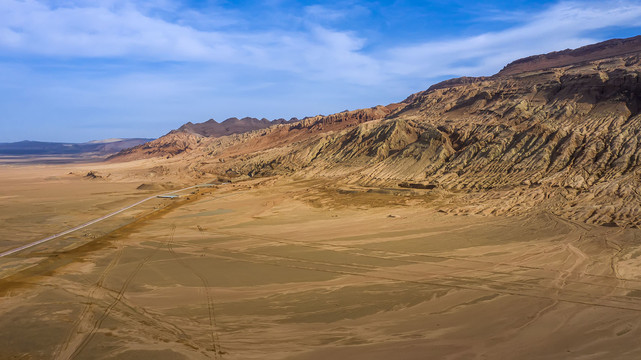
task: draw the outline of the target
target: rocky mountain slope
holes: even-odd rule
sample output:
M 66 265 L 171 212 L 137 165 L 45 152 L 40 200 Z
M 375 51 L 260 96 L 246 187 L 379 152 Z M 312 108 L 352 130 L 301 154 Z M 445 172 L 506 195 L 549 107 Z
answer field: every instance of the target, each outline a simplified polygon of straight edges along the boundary
M 238 144 L 238 139 L 254 139 L 248 143 L 243 143 L 240 152 L 253 151 L 279 146 L 304 139 L 319 133 L 339 130 L 354 126 L 371 120 L 383 118 L 406 104 L 392 104 L 387 106 L 377 106 L 373 108 L 347 111 L 327 116 L 320 115 L 299 120 L 294 118 L 288 121 L 280 119 L 272 121 L 247 118 L 239 120 L 239 125 L 235 117 L 218 124 L 211 120 L 204 123 L 196 124 L 188 123 L 160 138 L 148 143 L 129 149 L 123 150 L 111 159 L 115 161 L 124 161 L 155 157 L 172 157 L 176 155 L 208 146 L 212 143 Z M 221 138 L 221 127 L 228 126 L 230 120 L 232 126 L 228 127 L 234 131 L 228 139 L 222 140 L 214 140 L 214 138 Z M 258 123 L 258 129 L 251 128 Z M 261 138 L 256 138 L 256 134 L 260 134 Z M 269 123 L 273 124 L 268 127 L 264 126 Z
M 157 155 L 174 157 L 166 162 L 174 175 L 244 177 L 287 175 L 331 179 L 336 183 L 383 187 L 408 187 L 431 193 L 446 212 L 509 214 L 520 214 L 532 211 L 547 211 L 572 219 L 594 223 L 627 226 L 641 225 L 641 120 L 639 113 L 641 105 L 641 38 L 608 41 L 579 49 L 517 60 L 493 77 L 452 79 L 411 96 L 402 103 L 306 119 L 294 124 L 282 124 L 252 132 L 216 138 L 174 133 L 119 156 L 121 160 Z
M 271 120 L 246 117 L 241 119 L 235 118 L 229 118 L 220 123 L 216 122 L 213 118 L 201 123 L 196 123 L 188 122 L 177 129 L 171 131 L 166 135 L 149 143 L 134 147 L 122 148 L 120 152 L 113 157 L 120 160 L 127 159 L 147 158 L 161 156 L 173 156 L 195 147 L 200 143 L 200 139 L 204 137 L 214 138 L 244 133 L 267 128 L 271 126 L 283 124 L 291 124 L 299 121 L 296 117 L 289 120 L 281 119 Z
M 637 53 L 641 47 L 641 35 L 625 39 L 614 39 L 595 44 L 589 45 L 575 49 L 568 49 L 561 51 L 540 55 L 532 56 L 517 60 L 509 64 L 497 74 L 500 75 L 512 75 L 529 71 L 542 70 L 571 65 L 574 65 L 591 61 Z

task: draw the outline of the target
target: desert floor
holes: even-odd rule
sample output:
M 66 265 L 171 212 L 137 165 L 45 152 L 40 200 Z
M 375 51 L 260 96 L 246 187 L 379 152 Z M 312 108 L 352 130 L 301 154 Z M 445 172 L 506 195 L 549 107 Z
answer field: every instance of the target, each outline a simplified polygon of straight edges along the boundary
M 263 179 L 200 189 L 177 200 L 153 200 L 110 220 L 0 260 L 0 359 L 431 359 L 637 359 L 641 357 L 641 270 L 639 230 L 591 226 L 571 222 L 541 211 L 525 217 L 453 216 L 438 211 L 429 192 L 365 189 L 312 180 Z M 141 180 L 86 179 L 87 164 L 57 165 L 0 165 L 0 251 L 63 231 L 163 190 L 153 186 L 138 190 Z M 101 174 L 108 174 L 110 165 L 99 165 Z

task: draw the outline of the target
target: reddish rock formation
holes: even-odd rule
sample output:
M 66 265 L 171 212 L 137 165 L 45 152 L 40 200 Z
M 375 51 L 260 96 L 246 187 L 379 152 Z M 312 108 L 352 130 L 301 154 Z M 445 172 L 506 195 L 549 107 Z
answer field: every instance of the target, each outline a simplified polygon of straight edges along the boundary
M 623 39 L 614 39 L 599 43 L 586 46 L 571 50 L 571 49 L 540 55 L 532 56 L 517 60 L 504 67 L 497 75 L 499 76 L 512 75 L 527 72 L 555 68 L 597 60 L 637 53 L 641 47 L 641 35 L 635 37 Z

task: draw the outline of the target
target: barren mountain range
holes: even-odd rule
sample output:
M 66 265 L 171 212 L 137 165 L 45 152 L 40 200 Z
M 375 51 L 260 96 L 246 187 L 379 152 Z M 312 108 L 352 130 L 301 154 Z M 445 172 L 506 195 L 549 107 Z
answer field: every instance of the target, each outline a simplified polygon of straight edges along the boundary
M 229 118 L 220 123 L 219 123 L 212 119 L 202 123 L 198 123 L 194 124 L 190 122 L 183 125 L 178 129 L 171 132 L 179 132 L 190 133 L 210 137 L 218 137 L 257 130 L 269 127 L 273 125 L 291 123 L 299 120 L 295 118 L 290 119 L 289 121 L 284 119 L 269 120 L 264 118 L 260 120 L 256 118 L 246 117 L 241 119 L 235 118 Z
M 388 188 L 412 188 L 436 199 L 446 213 L 521 214 L 531 211 L 549 212 L 571 219 L 616 226 L 640 226 L 641 222 L 639 186 L 641 182 L 641 117 L 639 113 L 641 98 L 641 37 L 608 41 L 576 49 L 530 57 L 513 62 L 492 77 L 451 79 L 411 96 L 399 103 L 275 124 L 261 120 L 262 128 L 244 127 L 248 130 L 203 130 L 212 124 L 188 124 L 154 141 L 121 152 L 111 161 L 123 161 L 164 156 L 164 176 L 237 178 L 280 175 L 332 179 L 346 186 L 372 186 Z
M 27 155 L 70 155 L 87 154 L 106 155 L 115 153 L 120 151 L 149 141 L 154 139 L 136 138 L 130 138 L 126 139 L 110 139 L 93 141 L 82 143 L 63 143 L 51 142 L 29 141 L 24 141 L 9 143 L 0 143 L 0 155 L 16 155 L 20 156 Z

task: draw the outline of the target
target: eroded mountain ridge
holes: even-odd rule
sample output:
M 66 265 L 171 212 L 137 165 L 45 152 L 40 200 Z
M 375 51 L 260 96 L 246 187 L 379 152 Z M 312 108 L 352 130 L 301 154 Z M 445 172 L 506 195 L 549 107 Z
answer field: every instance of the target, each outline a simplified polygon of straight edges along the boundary
M 518 60 L 493 77 L 452 79 L 411 96 L 401 103 L 310 118 L 234 135 L 213 137 L 179 131 L 119 154 L 118 160 L 127 160 L 158 156 L 165 156 L 166 176 L 208 177 L 214 175 L 228 178 L 285 175 L 313 178 L 330 178 L 343 184 L 428 189 L 447 212 L 510 214 L 520 214 L 530 211 L 548 211 L 568 218 L 592 223 L 639 227 L 641 223 L 641 196 L 638 192 L 641 176 L 641 117 L 639 113 L 641 97 L 641 39 L 637 37 L 595 44 L 588 47 Z

